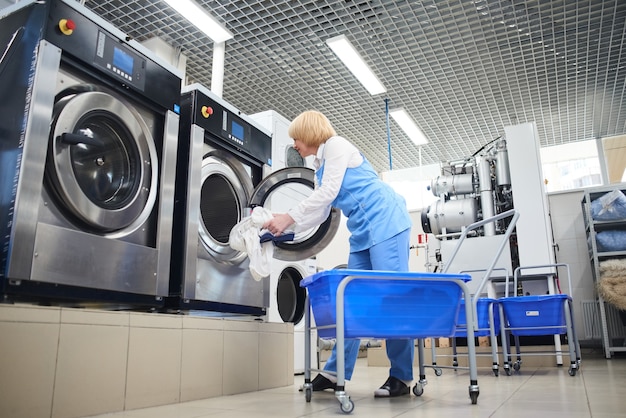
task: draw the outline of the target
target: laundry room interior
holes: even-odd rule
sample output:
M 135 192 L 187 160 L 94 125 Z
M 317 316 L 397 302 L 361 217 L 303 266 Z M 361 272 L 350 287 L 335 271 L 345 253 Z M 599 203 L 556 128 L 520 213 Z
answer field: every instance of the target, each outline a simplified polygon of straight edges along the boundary
M 615 0 L 557 1 L 465 0 L 250 0 L 0 0 L 0 291 L 0 418 L 328 417 L 342 415 L 396 417 L 486 416 L 622 417 L 626 375 L 626 2 Z

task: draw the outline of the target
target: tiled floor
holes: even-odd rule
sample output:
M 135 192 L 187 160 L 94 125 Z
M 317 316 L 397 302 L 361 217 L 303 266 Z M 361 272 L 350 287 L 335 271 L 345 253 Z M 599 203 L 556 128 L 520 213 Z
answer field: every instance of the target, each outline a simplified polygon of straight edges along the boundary
M 477 404 L 472 406 L 468 395 L 469 377 L 468 371 L 444 369 L 442 376 L 436 377 L 432 369 L 426 369 L 428 383 L 425 387 L 423 395 L 419 397 L 413 395 L 392 399 L 375 399 L 372 392 L 386 380 L 388 369 L 384 367 L 368 367 L 365 359 L 359 359 L 352 381 L 347 382 L 346 390 L 356 405 L 351 416 L 385 418 L 397 417 L 444 418 L 477 417 L 514 418 L 519 417 L 616 418 L 625 416 L 626 402 L 626 357 L 605 360 L 600 354 L 584 354 L 580 371 L 573 377 L 569 376 L 567 367 L 532 367 L 522 364 L 520 371 L 508 376 L 501 372 L 499 377 L 495 377 L 489 368 L 479 368 L 478 382 L 480 393 Z M 303 376 L 297 376 L 293 386 L 244 394 L 220 397 L 152 408 L 100 415 L 96 418 L 225 418 L 258 417 L 278 418 L 311 417 L 315 418 L 344 416 L 332 392 L 324 393 L 314 392 L 310 403 L 306 402 L 303 394 L 297 390 L 303 381 Z

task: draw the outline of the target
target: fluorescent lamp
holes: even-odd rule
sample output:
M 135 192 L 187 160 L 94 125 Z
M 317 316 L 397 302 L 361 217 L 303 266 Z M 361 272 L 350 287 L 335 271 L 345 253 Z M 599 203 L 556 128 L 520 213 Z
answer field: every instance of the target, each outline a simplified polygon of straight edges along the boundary
M 197 4 L 190 0 L 166 0 L 164 1 L 177 11 L 191 23 L 203 32 L 216 43 L 221 43 L 233 38 L 233 34 L 221 25 L 214 17 L 209 14 Z
M 327 40 L 326 43 L 353 74 L 368 91 L 372 95 L 374 95 L 386 92 L 386 89 L 367 65 L 345 36 L 341 35 Z
M 407 113 L 404 109 L 395 109 L 389 111 L 390 116 L 393 118 L 411 140 L 413 142 L 417 145 L 423 145 L 428 143 L 428 139 L 426 137 Z

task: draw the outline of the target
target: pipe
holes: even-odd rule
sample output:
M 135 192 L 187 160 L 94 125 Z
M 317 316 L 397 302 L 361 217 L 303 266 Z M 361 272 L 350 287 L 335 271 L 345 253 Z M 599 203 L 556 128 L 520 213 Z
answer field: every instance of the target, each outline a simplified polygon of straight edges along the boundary
M 214 43 L 213 53 L 212 70 L 211 87 L 211 91 L 219 97 L 222 97 L 223 90 L 224 72 L 225 50 L 225 42 Z
M 479 187 L 482 215 L 483 220 L 493 217 L 495 214 L 495 209 L 493 201 L 493 191 L 491 179 L 491 174 L 489 162 L 486 157 L 477 157 L 476 161 L 477 161 L 479 180 Z M 495 223 L 490 223 L 485 225 L 484 226 L 484 236 L 491 236 L 495 235 Z
M 385 102 L 386 121 L 387 133 L 388 150 L 389 160 L 389 166 L 390 172 L 392 169 L 392 156 L 391 152 L 390 133 L 389 111 L 389 99 L 387 98 L 386 97 Z

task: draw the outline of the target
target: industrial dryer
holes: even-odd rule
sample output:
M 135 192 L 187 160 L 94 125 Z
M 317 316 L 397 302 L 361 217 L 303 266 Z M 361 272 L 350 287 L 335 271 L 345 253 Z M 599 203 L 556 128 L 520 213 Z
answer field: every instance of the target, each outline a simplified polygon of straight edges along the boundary
M 262 206 L 276 213 L 283 212 L 290 208 L 280 205 L 286 201 L 275 196 L 287 194 L 304 200 L 314 189 L 314 171 L 305 167 L 286 168 L 270 174 L 272 135 L 230 104 L 199 84 L 184 87 L 181 99 L 180 147 L 175 210 L 175 238 L 171 280 L 171 302 L 178 302 L 178 309 L 194 309 L 264 316 L 269 305 L 269 276 L 256 282 L 249 271 L 249 260 L 247 254 L 231 248 L 229 238 L 232 228 L 256 206 Z M 274 257 L 286 261 L 305 260 L 321 250 L 331 241 L 338 225 L 338 211 L 334 209 L 324 223 L 319 227 L 297 233 L 294 241 L 275 244 Z M 298 204 L 298 199 L 289 204 Z
M 162 306 L 167 295 L 171 244 L 174 179 L 179 117 L 177 113 L 180 95 L 181 77 L 177 70 L 160 61 L 139 44 L 74 0 L 24 1 L 0 11 L 0 89 L 3 93 L 0 146 L 0 234 L 1 246 L 0 277 L 4 298 L 11 300 L 27 299 L 76 303 L 109 302 L 137 305 Z

